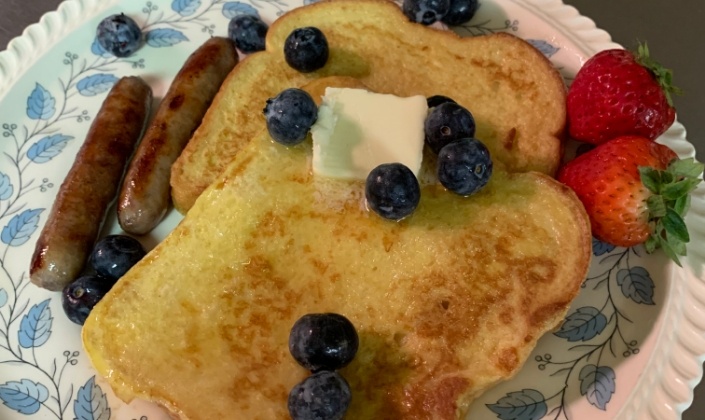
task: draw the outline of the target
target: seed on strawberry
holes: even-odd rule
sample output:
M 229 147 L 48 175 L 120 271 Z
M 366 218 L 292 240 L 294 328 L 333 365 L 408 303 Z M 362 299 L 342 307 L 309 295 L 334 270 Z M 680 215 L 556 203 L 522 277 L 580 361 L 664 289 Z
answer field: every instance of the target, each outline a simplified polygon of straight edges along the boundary
M 675 120 L 675 111 L 671 98 L 671 93 L 679 94 L 680 90 L 672 85 L 672 73 L 650 58 L 647 44 L 641 44 L 636 53 L 620 49 L 605 50 L 596 54 L 585 63 L 576 76 L 568 92 L 567 99 L 567 110 L 569 133 L 574 139 L 594 144 L 599 144 L 623 135 L 639 135 L 653 140 L 665 132 Z
M 573 190 L 585 207 L 591 222 L 593 237 L 613 245 L 628 247 L 644 243 L 648 253 L 660 248 L 679 265 L 679 257 L 686 254 L 685 244 L 690 240 L 683 218 L 688 209 L 690 193 L 698 186 L 704 166 L 693 159 L 678 160 L 676 154 L 667 147 L 642 136 L 622 136 L 602 144 L 570 161 L 560 169 L 557 178 Z

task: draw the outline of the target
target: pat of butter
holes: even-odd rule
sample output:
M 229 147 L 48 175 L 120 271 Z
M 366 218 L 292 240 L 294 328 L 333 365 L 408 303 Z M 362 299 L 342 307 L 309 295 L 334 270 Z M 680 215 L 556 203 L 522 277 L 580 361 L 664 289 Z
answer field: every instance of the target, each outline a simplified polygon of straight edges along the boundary
M 372 93 L 363 89 L 337 88 L 327 87 L 319 109 L 317 121 L 311 129 L 313 140 L 313 159 L 312 164 L 314 174 L 333 178 L 365 180 L 372 169 L 381 164 L 398 162 L 404 164 L 417 176 L 421 166 L 424 142 L 424 123 L 427 113 L 426 97 L 420 95 L 404 98 L 389 94 Z

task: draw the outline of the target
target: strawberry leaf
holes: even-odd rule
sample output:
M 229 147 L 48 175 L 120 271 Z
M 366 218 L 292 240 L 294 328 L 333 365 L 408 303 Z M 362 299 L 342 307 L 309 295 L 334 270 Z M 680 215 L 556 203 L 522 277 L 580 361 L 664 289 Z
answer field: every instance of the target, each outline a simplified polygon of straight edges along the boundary
M 690 206 L 690 195 L 685 195 L 680 197 L 674 202 L 673 208 L 679 215 L 684 216 L 687 212 Z
M 672 161 L 666 170 L 657 170 L 653 168 L 640 167 L 639 171 L 642 183 L 652 194 L 647 198 L 646 203 L 649 213 L 649 228 L 651 233 L 645 244 L 646 251 L 650 253 L 659 248 L 663 249 L 667 256 L 679 265 L 681 265 L 678 257 L 686 255 L 686 244 L 690 239 L 684 217 L 690 206 L 690 194 L 702 180 L 700 176 L 704 168 L 703 164 L 697 162 L 692 158 Z
M 645 42 L 644 44 L 639 43 L 635 56 L 635 60 L 651 72 L 662 89 L 669 105 L 673 107 L 673 103 L 671 94 L 681 95 L 683 90 L 673 85 L 672 76 L 672 71 L 664 67 L 650 57 L 648 46 Z
M 682 196 L 687 195 L 695 189 L 701 180 L 696 178 L 685 178 L 685 179 L 666 185 L 661 188 L 661 194 L 665 200 L 676 200 Z
M 674 250 L 671 246 L 667 241 L 660 237 L 659 238 L 659 244 L 662 249 L 667 256 L 677 264 L 682 267 L 678 256 Z
M 650 167 L 639 167 L 638 170 L 640 174 L 640 178 L 643 185 L 650 191 L 655 194 L 659 194 L 660 190 L 661 180 L 660 171 Z
M 649 211 L 651 218 L 660 218 L 665 216 L 667 208 L 663 196 L 659 195 L 650 195 L 647 200 L 647 207 Z
M 667 234 L 666 240 L 671 248 L 677 255 L 684 256 L 686 255 L 686 243 L 672 236 L 668 235 Z
M 675 160 L 669 165 L 668 170 L 678 177 L 691 178 L 699 178 L 705 169 L 705 165 L 701 163 L 696 162 L 694 158 L 686 158 L 688 159 Z
M 686 225 L 682 217 L 673 209 L 670 208 L 666 210 L 666 215 L 662 219 L 663 226 L 666 232 L 667 236 L 672 236 L 681 241 L 685 242 L 689 242 L 689 236 Z

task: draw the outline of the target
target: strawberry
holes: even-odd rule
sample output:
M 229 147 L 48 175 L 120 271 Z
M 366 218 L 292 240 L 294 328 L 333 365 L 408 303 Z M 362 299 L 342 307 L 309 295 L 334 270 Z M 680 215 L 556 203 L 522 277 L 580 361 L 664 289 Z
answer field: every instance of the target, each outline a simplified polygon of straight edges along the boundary
M 572 189 L 583 204 L 591 221 L 593 235 L 599 240 L 618 246 L 628 247 L 644 243 L 648 252 L 652 252 L 657 248 L 662 248 L 666 254 L 680 265 L 678 255 L 685 255 L 685 244 L 690 240 L 683 217 L 689 206 L 690 194 L 701 180 L 699 176 L 703 170 L 703 165 L 692 159 L 679 160 L 672 150 L 647 138 L 639 136 L 622 136 L 599 145 L 564 165 L 559 171 L 557 179 Z
M 641 44 L 636 53 L 619 49 L 606 50 L 596 54 L 585 63 L 576 76 L 568 92 L 567 99 L 567 109 L 569 133 L 574 139 L 598 145 L 621 135 L 639 135 L 653 140 L 665 132 L 675 120 L 675 110 L 672 105 L 671 93 L 679 94 L 680 90 L 671 84 L 672 75 L 670 70 L 664 68 L 650 58 L 647 45 Z

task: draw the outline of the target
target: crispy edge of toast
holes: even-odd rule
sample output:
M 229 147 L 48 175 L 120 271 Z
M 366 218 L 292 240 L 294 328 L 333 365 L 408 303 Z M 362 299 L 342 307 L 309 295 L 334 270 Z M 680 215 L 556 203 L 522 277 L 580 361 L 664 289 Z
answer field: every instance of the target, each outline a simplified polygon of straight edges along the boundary
M 466 397 L 463 404 L 459 401 L 454 402 L 459 406 L 469 407 L 469 401 L 478 397 L 485 391 L 495 384 L 511 378 L 521 369 L 540 338 L 560 324 L 574 299 L 577 295 L 583 280 L 589 268 L 592 252 L 589 220 L 584 208 L 570 189 L 549 176 L 539 173 L 532 172 L 513 174 L 509 176 L 530 177 L 535 177 L 535 182 L 553 190 L 561 197 L 566 205 L 566 210 L 574 215 L 577 227 L 581 230 L 575 234 L 582 239 L 580 253 L 583 257 L 575 266 L 574 274 L 570 279 L 568 290 L 563 299 L 558 299 L 551 304 L 538 309 L 531 316 L 534 323 L 541 326 L 538 330 L 543 332 L 537 335 L 523 348 L 519 357 L 522 362 L 515 367 L 511 374 Z M 112 380 L 112 386 L 119 385 L 114 390 L 118 396 L 128 402 L 135 398 L 151 400 L 152 395 L 125 381 L 126 378 L 116 375 Z M 152 401 L 169 410 L 171 418 L 186 420 L 188 419 L 179 408 L 177 403 L 157 399 Z M 223 182 L 243 170 L 251 157 L 246 150 L 238 164 L 225 171 L 223 178 Z M 458 418 L 463 418 L 467 413 L 457 411 Z M 104 368 L 108 367 L 105 363 L 100 362 Z
M 253 58 L 266 54 L 277 54 L 275 44 L 283 44 L 282 33 L 279 27 L 287 24 L 285 19 L 320 9 L 325 13 L 329 12 L 324 9 L 328 3 L 361 3 L 361 0 L 325 0 L 305 7 L 294 9 L 272 23 L 267 36 L 267 50 L 246 57 L 227 77 L 208 112 L 181 155 L 173 165 L 171 173 L 172 200 L 176 209 L 184 215 L 193 206 L 195 201 L 211 182 L 216 179 L 230 160 L 249 142 L 250 138 L 231 139 L 230 144 L 226 146 L 222 144 L 222 127 L 216 128 L 223 123 L 221 113 L 225 111 L 218 108 L 229 100 L 231 89 L 237 89 L 238 78 L 253 66 Z M 531 156 L 525 157 L 518 154 L 513 158 L 519 171 L 537 170 L 553 176 L 563 155 L 563 145 L 566 138 L 566 112 L 563 106 L 563 112 L 556 116 L 553 127 L 546 127 L 546 138 L 542 141 L 551 145 L 552 150 L 546 153 L 548 164 L 533 164 Z M 546 57 L 529 43 L 511 34 L 505 33 L 497 33 L 483 36 L 484 39 L 495 39 L 530 47 L 525 51 L 533 53 L 537 63 L 544 67 L 539 70 L 550 76 L 552 85 L 557 101 L 564 103 L 567 90 L 561 76 Z M 443 31 L 418 25 L 419 30 L 447 40 L 469 40 L 478 38 L 464 38 L 451 31 Z M 379 5 L 383 4 L 390 9 L 390 15 L 395 13 L 402 16 L 397 5 L 387 0 L 363 0 L 368 3 Z M 513 147 L 515 139 L 507 137 L 504 147 Z M 261 118 L 255 109 L 252 113 L 251 118 Z M 264 128 L 264 119 L 260 127 Z M 526 150 L 530 155 L 533 150 Z

